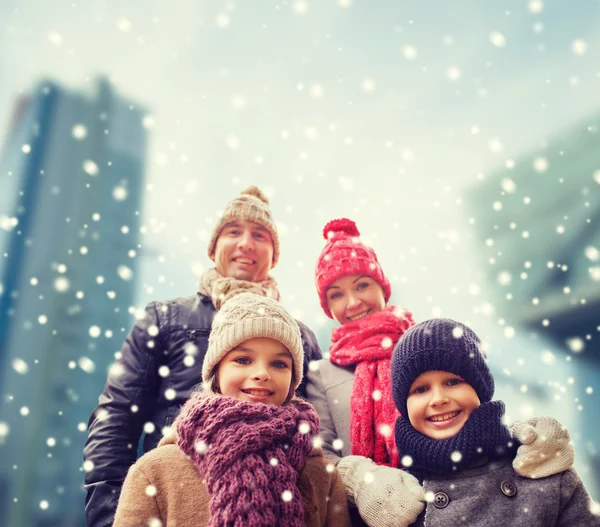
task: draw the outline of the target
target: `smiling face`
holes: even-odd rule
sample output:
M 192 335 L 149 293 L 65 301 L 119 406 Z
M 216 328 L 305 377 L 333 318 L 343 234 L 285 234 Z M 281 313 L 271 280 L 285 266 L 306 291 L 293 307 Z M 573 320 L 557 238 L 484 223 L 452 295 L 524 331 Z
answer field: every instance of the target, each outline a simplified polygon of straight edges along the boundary
M 219 234 L 211 258 L 215 262 L 217 271 L 223 276 L 254 282 L 266 280 L 273 263 L 273 241 L 268 230 L 257 223 L 245 220 L 239 220 L 225 225 Z
M 414 429 L 426 436 L 438 440 L 447 439 L 456 435 L 462 428 L 473 411 L 480 406 L 480 400 L 473 387 L 459 376 L 445 371 L 427 371 L 415 379 L 410 388 L 407 403 L 408 417 Z
M 219 390 L 222 395 L 250 402 L 260 402 L 269 404 L 282 405 L 291 393 L 292 389 L 292 382 L 293 362 L 291 354 L 283 344 L 278 341 L 268 338 L 253 338 L 242 343 L 228 353 L 219 363 L 216 370 L 216 374 Z
M 342 325 L 361 319 L 370 314 L 383 310 L 385 306 L 384 292 L 380 284 L 372 278 L 365 275 L 347 275 L 335 281 L 327 288 L 326 292 L 327 304 L 334 319 Z

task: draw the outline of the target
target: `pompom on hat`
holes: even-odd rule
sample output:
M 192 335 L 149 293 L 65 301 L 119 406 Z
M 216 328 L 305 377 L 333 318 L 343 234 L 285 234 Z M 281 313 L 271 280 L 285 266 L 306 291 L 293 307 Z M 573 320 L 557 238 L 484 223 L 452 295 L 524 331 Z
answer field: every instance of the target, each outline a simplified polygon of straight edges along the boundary
M 209 258 L 213 259 L 218 237 L 226 224 L 240 220 L 244 220 L 256 223 L 267 229 L 271 236 L 273 243 L 273 260 L 271 268 L 275 267 L 279 260 L 280 246 L 277 228 L 269 207 L 269 201 L 266 195 L 256 186 L 250 186 L 227 204 L 219 221 L 215 227 L 211 238 L 208 245 L 208 254 Z
M 363 275 L 371 277 L 382 287 L 386 304 L 391 296 L 391 286 L 378 261 L 375 251 L 361 242 L 359 237 L 360 233 L 354 221 L 344 218 L 328 221 L 323 230 L 323 235 L 327 242 L 317 260 L 315 270 L 315 282 L 321 305 L 325 313 L 329 318 L 333 318 L 327 303 L 327 297 L 326 292 L 328 287 L 340 278 L 350 275 Z
M 293 389 L 296 390 L 302 380 L 303 374 L 304 352 L 300 330 L 296 321 L 282 306 L 279 302 L 267 297 L 248 292 L 242 292 L 228 299 L 214 317 L 207 349 L 203 363 L 202 372 L 202 377 L 205 384 L 210 379 L 220 361 L 235 347 L 248 340 L 255 338 L 270 338 L 283 344 L 291 354 L 293 361 Z
M 395 346 L 391 361 L 392 390 L 395 403 L 401 414 L 407 416 L 407 401 L 411 385 L 420 374 L 429 371 L 446 371 L 462 377 L 476 392 L 482 404 L 490 401 L 494 393 L 494 379 L 488 366 L 485 353 L 481 347 L 481 341 L 472 329 L 451 319 L 437 318 L 417 324 L 404 333 Z

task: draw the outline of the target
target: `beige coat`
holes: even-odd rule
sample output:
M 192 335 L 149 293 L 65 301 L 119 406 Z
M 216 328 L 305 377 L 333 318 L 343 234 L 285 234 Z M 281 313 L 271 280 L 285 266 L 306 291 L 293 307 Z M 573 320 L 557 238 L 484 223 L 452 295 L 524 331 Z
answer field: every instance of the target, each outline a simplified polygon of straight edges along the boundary
M 113 527 L 199 527 L 207 525 L 210 517 L 209 506 L 210 496 L 201 476 L 192 461 L 177 447 L 175 436 L 163 439 L 157 448 L 145 454 L 130 468 L 123 485 Z M 350 526 L 350 522 L 344 486 L 336 470 L 330 472 L 327 468 L 330 463 L 324 458 L 320 449 L 312 449 L 298 484 L 303 500 L 306 525 L 312 527 L 343 527 Z

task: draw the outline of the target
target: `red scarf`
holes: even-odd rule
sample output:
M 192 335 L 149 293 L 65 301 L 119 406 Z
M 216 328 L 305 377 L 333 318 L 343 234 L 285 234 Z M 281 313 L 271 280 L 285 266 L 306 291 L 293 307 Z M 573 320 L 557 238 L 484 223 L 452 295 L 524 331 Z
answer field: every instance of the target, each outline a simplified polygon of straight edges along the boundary
M 351 402 L 350 437 L 352 444 L 352 454 L 371 458 L 376 464 L 398 467 L 398 456 L 394 436 L 394 423 L 399 414 L 394 404 L 391 387 L 390 359 L 395 345 L 404 332 L 414 324 L 411 312 L 391 306 L 357 321 L 332 329 L 332 343 L 330 347 L 330 361 L 334 364 L 344 366 L 356 364 Z

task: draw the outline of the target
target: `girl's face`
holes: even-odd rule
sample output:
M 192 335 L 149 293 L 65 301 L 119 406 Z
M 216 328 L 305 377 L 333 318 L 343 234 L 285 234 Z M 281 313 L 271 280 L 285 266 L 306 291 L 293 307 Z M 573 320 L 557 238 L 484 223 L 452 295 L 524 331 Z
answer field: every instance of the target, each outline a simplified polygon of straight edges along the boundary
M 222 395 L 245 401 L 281 405 L 285 402 L 292 389 L 291 385 L 292 381 L 293 363 L 292 356 L 286 347 L 278 341 L 268 338 L 253 338 L 242 343 L 228 353 L 219 363 L 216 372 L 219 388 Z
M 447 439 L 456 435 L 462 428 L 473 411 L 480 406 L 480 400 L 473 387 L 459 376 L 445 371 L 427 371 L 415 379 L 410 388 L 407 403 L 408 417 L 414 429 L 426 436 L 438 440 Z
M 347 275 L 335 281 L 328 287 L 326 292 L 327 304 L 332 314 L 333 318 L 342 325 L 359 320 L 373 313 L 383 310 L 385 307 L 385 300 L 383 290 L 379 283 L 373 279 L 365 275 Z

